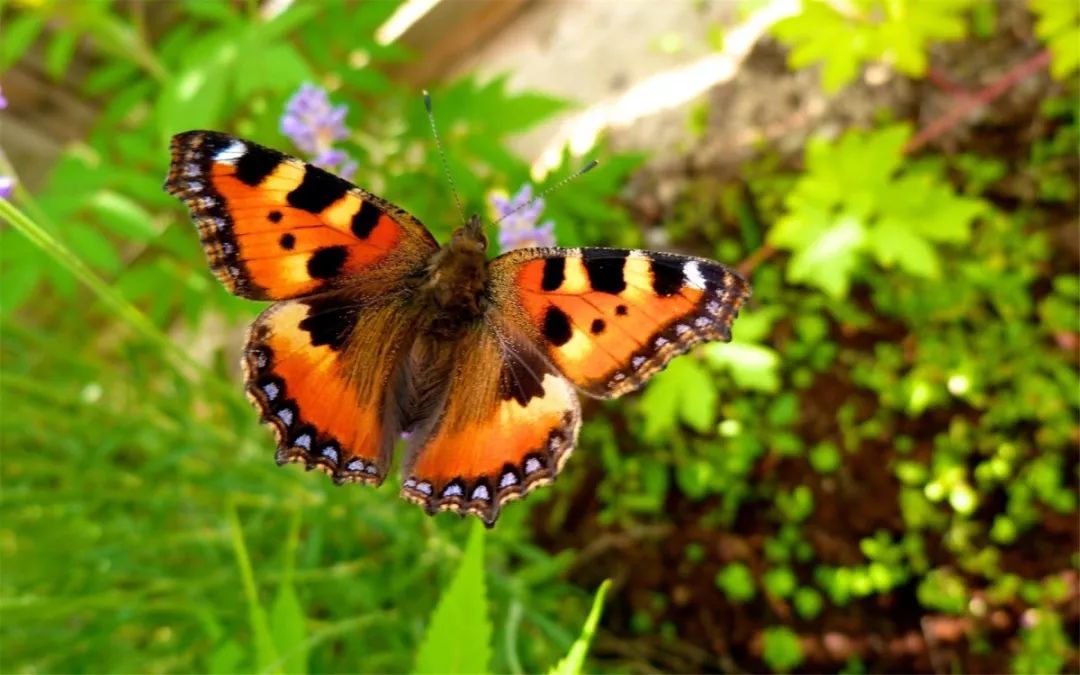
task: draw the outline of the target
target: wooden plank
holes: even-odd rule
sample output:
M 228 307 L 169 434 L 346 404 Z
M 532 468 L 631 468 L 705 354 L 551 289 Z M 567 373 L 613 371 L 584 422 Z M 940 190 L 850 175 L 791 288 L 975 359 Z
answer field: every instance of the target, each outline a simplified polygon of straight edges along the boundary
M 421 86 L 436 82 L 453 70 L 456 63 L 478 45 L 511 21 L 536 0 L 442 0 L 414 24 L 396 42 L 412 51 L 419 57 L 415 61 L 393 68 L 390 73 L 393 78 L 406 83 Z

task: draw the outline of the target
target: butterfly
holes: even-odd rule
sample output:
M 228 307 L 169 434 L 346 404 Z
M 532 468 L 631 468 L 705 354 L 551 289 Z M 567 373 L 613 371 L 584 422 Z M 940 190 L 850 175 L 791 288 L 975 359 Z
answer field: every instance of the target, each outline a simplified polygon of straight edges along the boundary
M 574 448 L 581 422 L 578 392 L 605 400 L 636 390 L 673 358 L 703 341 L 731 339 L 730 326 L 751 289 L 732 269 L 711 260 L 666 253 L 600 248 L 533 248 L 512 250 L 488 261 L 483 224 L 474 215 L 441 246 L 423 224 L 406 211 L 322 169 L 250 141 L 211 131 L 190 131 L 173 137 L 166 190 L 187 205 L 213 272 L 229 291 L 240 297 L 274 302 L 251 324 L 243 354 L 246 394 L 277 437 L 277 463 L 301 463 L 329 474 L 336 483 L 381 484 L 387 476 L 396 441 L 406 434 L 401 495 L 432 513 L 443 510 L 476 515 L 492 527 L 503 504 L 554 480 Z

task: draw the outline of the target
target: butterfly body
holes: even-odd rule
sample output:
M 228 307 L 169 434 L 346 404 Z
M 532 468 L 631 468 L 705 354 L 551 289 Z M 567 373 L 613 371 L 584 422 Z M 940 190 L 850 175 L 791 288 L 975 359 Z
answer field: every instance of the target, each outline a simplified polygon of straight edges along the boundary
M 440 339 L 452 339 L 462 334 L 469 324 L 479 319 L 490 304 L 489 296 L 486 253 L 487 241 L 478 217 L 473 216 L 464 227 L 455 231 L 448 242 L 432 258 L 428 266 L 426 276 L 420 287 L 421 302 L 427 305 L 429 319 L 426 332 Z
M 297 462 L 329 474 L 337 482 L 383 483 L 396 442 L 406 435 L 401 495 L 433 512 L 444 509 L 473 514 L 493 525 L 503 504 L 553 480 L 574 447 L 581 421 L 578 393 L 609 399 L 636 389 L 673 358 L 705 340 L 730 340 L 730 325 L 750 290 L 745 281 L 721 264 L 701 258 L 619 249 L 518 249 L 488 261 L 482 224 L 475 215 L 442 246 L 409 213 L 323 170 L 254 143 L 215 132 L 195 131 L 174 136 L 166 189 L 189 206 L 212 269 L 230 291 L 243 297 L 276 301 L 252 323 L 243 357 L 247 394 L 277 437 L 279 464 Z

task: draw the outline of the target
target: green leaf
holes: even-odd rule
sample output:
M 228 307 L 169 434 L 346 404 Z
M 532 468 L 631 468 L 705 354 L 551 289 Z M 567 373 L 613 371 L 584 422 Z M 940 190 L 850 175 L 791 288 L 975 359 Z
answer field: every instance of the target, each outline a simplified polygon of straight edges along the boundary
M 79 224 L 73 224 L 65 229 L 64 236 L 72 251 L 76 253 L 92 266 L 96 267 L 107 273 L 115 273 L 119 271 L 122 263 L 112 243 L 103 235 L 94 228 Z
M 780 361 L 779 354 L 773 349 L 760 345 L 735 341 L 731 343 L 712 343 L 701 349 L 706 360 L 714 368 L 728 371 L 739 388 L 774 393 L 779 390 L 781 384 L 779 371 Z
M 144 242 L 153 238 L 157 233 L 151 214 L 138 203 L 124 195 L 110 190 L 105 189 L 95 192 L 88 202 L 88 207 L 99 218 L 102 225 L 119 235 L 133 241 Z
M 227 517 L 229 522 L 234 555 L 240 575 L 248 610 L 249 625 L 252 635 L 255 667 L 258 672 L 271 671 L 277 672 L 276 664 L 278 659 L 268 624 L 266 612 L 258 597 L 258 592 L 250 559 L 235 504 L 230 499 L 227 504 Z
M 940 271 L 940 262 L 934 249 L 927 240 L 919 236 L 901 222 L 887 218 L 873 228 L 868 239 L 869 248 L 881 265 L 887 268 L 897 265 L 903 269 L 917 276 L 937 278 Z
M 756 594 L 756 589 L 753 577 L 748 567 L 741 563 L 735 562 L 726 566 L 719 571 L 715 579 L 715 585 L 724 592 L 725 596 L 734 603 L 744 603 L 752 599 Z
M 244 651 L 241 644 L 231 639 L 226 641 L 213 650 L 208 657 L 207 671 L 213 675 L 231 675 L 243 671 L 241 667 L 244 655 Z
M 977 0 L 854 0 L 841 5 L 823 0 L 805 0 L 799 13 L 778 22 L 770 28 L 770 32 L 790 48 L 788 63 L 794 69 L 821 63 L 822 67 L 822 84 L 827 92 L 835 92 L 855 79 L 864 62 L 881 60 L 908 75 L 921 76 L 927 68 L 926 54 L 931 43 L 938 40 L 957 40 L 966 36 L 967 24 L 964 14 Z
M 54 79 L 60 79 L 64 74 L 74 54 L 77 44 L 78 34 L 70 30 L 58 32 L 49 44 L 45 56 L 45 62 L 46 72 Z
M 484 566 L 484 528 L 477 519 L 473 524 L 459 568 L 437 604 L 416 656 L 415 673 L 488 673 L 491 657 L 492 626 L 487 614 L 487 602 Z
M 651 442 L 657 442 L 674 430 L 680 420 L 700 433 L 709 433 L 715 425 L 719 392 L 713 379 L 707 370 L 698 362 L 692 359 L 683 358 L 672 361 L 665 370 L 656 376 L 642 397 L 640 409 L 646 414 L 643 436 Z
M 164 86 L 156 106 L 160 131 L 167 137 L 180 132 L 192 129 L 217 127 L 225 104 L 227 90 L 233 65 L 243 52 L 232 30 L 214 31 L 191 44 L 185 64 Z
M 42 266 L 45 262 L 39 251 L 25 237 L 11 229 L 0 230 L 0 266 L 4 271 L 3 283 L 0 283 L 0 314 L 8 314 L 22 305 L 42 279 Z
M 236 11 L 229 3 L 203 0 L 182 0 L 181 5 L 184 11 L 191 17 L 216 23 L 236 23 L 241 19 Z
M 25 12 L 8 19 L 3 28 L 4 38 L 0 42 L 0 68 L 5 70 L 21 58 L 26 51 L 33 43 L 44 26 L 45 18 L 43 14 Z
M 857 265 L 865 239 L 865 228 L 861 220 L 849 215 L 840 217 L 825 227 L 815 224 L 814 228 L 820 232 L 812 244 L 795 253 L 788 266 L 788 276 L 792 281 L 803 282 L 821 289 L 834 298 L 846 297 L 852 275 Z
M 763 659 L 773 672 L 787 672 L 801 664 L 804 658 L 799 638 L 791 629 L 784 626 L 766 628 L 763 634 Z
M 787 265 L 788 279 L 814 286 L 836 299 L 845 297 L 853 277 L 867 255 L 886 268 L 895 267 L 914 276 L 935 278 L 940 274 L 941 256 L 935 244 L 967 242 L 974 220 L 987 209 L 982 201 L 957 194 L 943 176 L 940 167 L 926 164 L 904 165 L 903 150 L 912 132 L 906 125 L 893 125 L 871 133 L 850 132 L 831 144 L 818 138 L 806 147 L 806 171 L 785 198 L 787 212 L 772 227 L 767 237 L 773 245 L 794 252 Z
M 592 607 L 579 636 L 563 659 L 548 671 L 550 675 L 578 675 L 584 671 L 585 658 L 599 622 L 604 600 L 611 584 L 611 580 L 605 580 L 598 589 L 593 601 Z
M 244 53 L 256 55 L 252 58 L 240 59 L 237 64 L 235 83 L 237 97 L 246 98 L 260 91 L 279 93 L 292 91 L 305 81 L 314 80 L 314 76 L 304 59 L 292 45 L 287 43 L 278 43 L 265 46 L 257 43 L 249 46 Z
M 776 567 L 765 572 L 762 578 L 763 586 L 770 594 L 779 598 L 788 598 L 795 590 L 797 586 L 797 581 L 795 576 L 789 567 Z
M 812 620 L 818 616 L 822 610 L 824 604 L 821 594 L 815 589 L 811 587 L 801 587 L 794 593 L 793 602 L 796 611 L 799 616 L 806 620 Z
M 271 607 L 269 619 L 271 632 L 277 652 L 280 656 L 280 662 L 276 664 L 282 671 L 291 675 L 304 675 L 307 671 L 307 652 L 306 617 L 296 591 L 293 577 L 300 522 L 299 512 L 294 512 L 284 549 L 284 570 L 275 599 Z
M 683 379 L 684 388 L 681 400 L 681 417 L 686 424 L 696 431 L 703 434 L 711 432 L 716 422 L 718 392 L 714 381 L 708 372 L 692 359 L 685 359 L 681 362 L 687 365 Z
M 1051 52 L 1052 58 L 1050 72 L 1055 79 L 1064 81 L 1080 67 L 1080 3 L 1058 0 L 1031 0 L 1030 5 L 1031 9 L 1038 17 L 1035 24 L 1035 34 L 1046 43 Z

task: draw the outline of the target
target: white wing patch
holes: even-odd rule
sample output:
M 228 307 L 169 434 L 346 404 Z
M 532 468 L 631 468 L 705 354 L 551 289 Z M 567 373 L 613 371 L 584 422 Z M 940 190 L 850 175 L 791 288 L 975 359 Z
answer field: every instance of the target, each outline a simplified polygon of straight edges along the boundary
M 242 142 L 237 140 L 218 152 L 214 157 L 215 161 L 224 163 L 233 164 L 247 152 L 247 146 Z
M 693 286 L 702 290 L 706 289 L 707 283 L 701 272 L 697 261 L 689 261 L 684 266 L 683 272 L 687 281 Z

